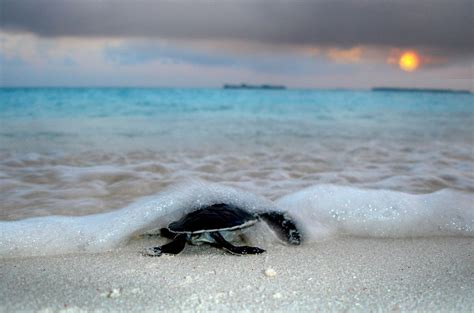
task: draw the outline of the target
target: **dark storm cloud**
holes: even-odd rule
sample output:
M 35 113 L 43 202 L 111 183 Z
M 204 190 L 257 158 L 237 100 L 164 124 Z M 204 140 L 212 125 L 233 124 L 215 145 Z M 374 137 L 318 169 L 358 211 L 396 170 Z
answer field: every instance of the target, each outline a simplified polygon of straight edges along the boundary
M 135 1 L 121 0 L 90 0 L 86 1 L 48 0 L 1 0 L 1 14 L 0 27 L 7 31 L 28 31 L 44 37 L 67 36 L 148 37 L 175 39 L 214 40 L 233 39 L 271 44 L 307 44 L 345 47 L 357 45 L 419 46 L 468 52 L 473 48 L 472 31 L 472 0 L 409 0 L 387 1 L 379 0 L 275 1 L 263 0 L 193 1 L 175 0 L 163 1 L 139 0 Z

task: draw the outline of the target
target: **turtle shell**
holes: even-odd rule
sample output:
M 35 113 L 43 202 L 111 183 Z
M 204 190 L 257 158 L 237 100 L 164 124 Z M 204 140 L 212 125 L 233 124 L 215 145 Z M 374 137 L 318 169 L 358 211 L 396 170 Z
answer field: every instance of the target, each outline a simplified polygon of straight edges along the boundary
M 224 204 L 214 204 L 214 205 L 193 211 L 183 217 L 179 220 L 171 223 L 168 227 L 172 232 L 179 233 L 190 233 L 192 234 L 208 232 L 224 230 L 232 230 L 244 228 L 255 224 L 258 220 L 257 216 L 235 206 Z

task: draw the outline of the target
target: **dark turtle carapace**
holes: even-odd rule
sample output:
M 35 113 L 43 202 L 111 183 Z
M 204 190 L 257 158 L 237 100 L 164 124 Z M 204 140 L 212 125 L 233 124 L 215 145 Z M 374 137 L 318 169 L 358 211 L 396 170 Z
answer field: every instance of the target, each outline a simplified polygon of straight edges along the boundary
M 244 246 L 235 246 L 227 240 L 231 240 L 238 230 L 251 226 L 258 222 L 262 219 L 266 222 L 274 229 L 290 244 L 295 245 L 299 245 L 301 241 L 301 236 L 294 222 L 285 213 L 274 211 L 269 211 L 253 213 L 235 206 L 221 203 L 212 205 L 204 208 L 197 209 L 187 214 L 177 221 L 170 223 L 167 228 L 163 228 L 159 231 L 162 236 L 173 240 L 163 246 L 151 247 L 146 249 L 145 254 L 152 256 L 159 256 L 163 253 L 172 254 L 177 254 L 181 252 L 187 243 L 198 245 L 204 243 L 223 249 L 233 254 L 239 255 L 264 253 L 266 251 L 258 247 Z

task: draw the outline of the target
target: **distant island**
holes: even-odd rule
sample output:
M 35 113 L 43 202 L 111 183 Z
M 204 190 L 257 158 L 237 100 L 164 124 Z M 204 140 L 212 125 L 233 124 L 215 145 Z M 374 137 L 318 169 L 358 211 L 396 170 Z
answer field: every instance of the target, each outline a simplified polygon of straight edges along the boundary
M 371 89 L 373 90 L 371 91 L 393 92 L 421 92 L 442 93 L 458 93 L 467 94 L 472 93 L 468 90 L 458 90 L 448 89 L 426 88 L 410 88 L 388 87 L 375 87 Z
M 268 84 L 258 85 L 254 85 L 242 83 L 243 84 L 224 84 L 223 88 L 226 89 L 264 89 L 279 90 L 286 89 L 286 86 L 280 85 L 272 85 Z

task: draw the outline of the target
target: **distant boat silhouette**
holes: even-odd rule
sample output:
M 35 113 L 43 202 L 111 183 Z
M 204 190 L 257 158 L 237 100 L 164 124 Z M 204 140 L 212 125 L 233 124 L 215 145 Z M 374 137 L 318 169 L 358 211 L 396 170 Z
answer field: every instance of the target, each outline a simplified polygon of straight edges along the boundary
M 226 89 L 264 89 L 279 90 L 286 89 L 286 87 L 282 85 L 272 85 L 268 84 L 256 85 L 252 85 L 243 83 L 241 84 L 224 84 L 223 88 Z
M 449 89 L 427 88 L 411 88 L 389 87 L 375 87 L 371 89 L 373 90 L 371 91 L 393 92 L 421 92 L 442 93 L 458 93 L 467 94 L 472 93 L 468 90 L 457 90 Z

